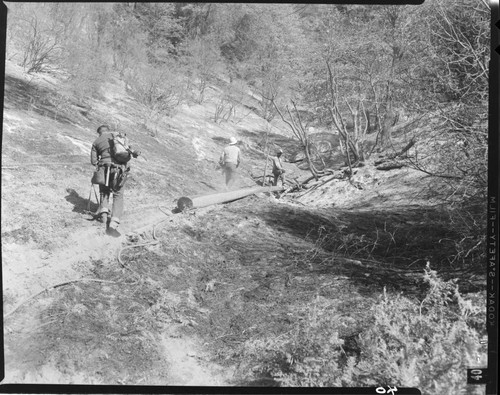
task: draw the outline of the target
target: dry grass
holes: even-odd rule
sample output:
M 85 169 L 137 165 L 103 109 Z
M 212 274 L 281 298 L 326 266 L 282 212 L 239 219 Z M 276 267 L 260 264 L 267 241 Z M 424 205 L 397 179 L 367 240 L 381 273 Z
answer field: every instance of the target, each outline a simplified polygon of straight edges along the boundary
M 334 330 L 344 344 L 345 355 L 356 355 L 355 337 L 369 326 L 366 313 L 375 302 L 384 285 L 393 292 L 401 291 L 412 297 L 424 296 L 426 289 L 421 268 L 429 256 L 443 275 L 449 274 L 450 263 L 442 244 L 432 243 L 447 230 L 442 225 L 445 218 L 422 212 L 357 214 L 342 213 L 342 222 L 319 211 L 294 209 L 269 204 L 254 197 L 245 202 L 241 201 L 206 212 L 203 216 L 185 215 L 175 229 L 166 227 L 159 233 L 160 245 L 143 249 L 128 250 L 123 257 L 129 266 L 140 275 L 142 285 L 136 285 L 133 297 L 145 302 L 137 305 L 142 322 L 147 322 L 144 310 L 164 323 L 181 323 L 187 333 L 202 336 L 217 362 L 238 367 L 234 384 L 243 384 L 267 377 L 266 355 L 261 352 L 268 343 L 276 347 L 298 331 L 306 330 L 323 317 L 333 317 L 329 330 Z M 339 356 L 340 367 L 349 360 Z M 427 221 L 426 226 L 414 222 Z
M 108 282 L 104 283 L 90 282 L 78 282 L 50 291 L 50 298 L 44 301 L 49 304 L 39 311 L 34 303 L 22 308 L 28 309 L 37 319 L 37 326 L 26 332 L 19 329 L 33 320 L 14 317 L 9 326 L 19 347 L 17 351 L 19 358 L 31 352 L 23 347 L 30 347 L 30 343 L 25 339 L 36 339 L 38 346 L 38 352 L 53 362 L 56 369 L 70 379 L 77 372 L 83 374 L 84 381 L 102 384 L 118 384 L 147 382 L 153 384 L 162 384 L 168 381 L 165 370 L 162 350 L 158 348 L 158 337 L 162 321 L 155 304 L 161 294 L 161 289 L 153 287 L 148 282 L 139 282 L 127 277 L 126 273 L 99 261 L 94 261 L 94 273 L 97 278 L 106 278 Z M 48 361 L 41 359 L 37 362 L 41 366 Z M 27 361 L 20 360 L 16 362 L 21 366 Z

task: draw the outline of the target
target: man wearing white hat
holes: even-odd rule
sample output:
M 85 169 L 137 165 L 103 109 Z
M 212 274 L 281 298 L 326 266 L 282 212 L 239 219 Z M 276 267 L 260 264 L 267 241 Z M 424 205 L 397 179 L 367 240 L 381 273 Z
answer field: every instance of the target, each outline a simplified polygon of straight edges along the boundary
M 241 159 L 240 150 L 236 145 L 237 141 L 235 137 L 230 137 L 229 145 L 225 147 L 221 155 L 219 162 L 223 169 L 225 176 L 226 189 L 230 189 L 234 183 L 237 175 L 236 170 L 238 168 Z

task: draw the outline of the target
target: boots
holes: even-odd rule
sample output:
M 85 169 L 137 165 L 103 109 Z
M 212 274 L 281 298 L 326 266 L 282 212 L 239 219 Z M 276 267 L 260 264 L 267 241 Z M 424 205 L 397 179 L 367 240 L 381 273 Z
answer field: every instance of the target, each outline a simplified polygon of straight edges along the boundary
M 96 215 L 99 222 L 106 224 L 107 224 L 108 219 L 109 215 L 109 209 L 107 208 L 103 208 L 99 210 Z
M 107 234 L 114 237 L 118 237 L 121 235 L 120 234 L 117 229 L 119 225 L 119 219 L 115 217 L 111 217 L 111 218 L 108 225 L 106 230 L 106 234 Z
M 120 222 L 118 218 L 113 216 L 114 217 L 111 217 L 108 227 L 108 228 L 115 229 L 115 231 L 118 227 Z

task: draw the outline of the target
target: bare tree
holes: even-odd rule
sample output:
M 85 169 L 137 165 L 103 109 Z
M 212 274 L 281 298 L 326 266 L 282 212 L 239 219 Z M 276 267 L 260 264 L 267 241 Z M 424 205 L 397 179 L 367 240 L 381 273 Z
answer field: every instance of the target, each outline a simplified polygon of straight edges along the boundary
M 16 54 L 12 54 L 12 58 L 16 58 L 20 54 L 19 64 L 30 74 L 46 71 L 53 67 L 60 58 L 63 49 L 61 44 L 62 32 L 62 28 L 51 18 L 48 5 L 44 5 L 38 4 L 31 6 L 12 4 L 9 16 L 9 41 L 12 43 L 10 47 L 14 50 L 20 51 Z
M 30 18 L 29 23 L 29 38 L 23 54 L 22 67 L 26 69 L 28 74 L 35 72 L 39 72 L 43 71 L 49 67 L 51 63 L 53 64 L 56 59 L 57 54 L 61 48 L 53 37 L 46 35 L 39 22 L 36 16 Z
M 155 138 L 158 132 L 158 127 L 165 116 L 171 115 L 174 110 L 181 102 L 183 98 L 181 84 L 182 86 L 182 76 L 176 74 L 170 70 L 172 68 L 165 68 L 158 69 L 152 66 L 147 67 L 142 67 L 128 73 L 127 76 L 127 82 L 131 95 L 143 106 L 142 117 L 142 122 Z
M 324 167 L 320 169 L 316 166 L 313 159 L 314 155 L 313 153 L 314 145 L 311 141 L 306 128 L 301 118 L 300 113 L 297 108 L 296 104 L 292 99 L 292 110 L 288 105 L 285 107 L 288 117 L 286 117 L 273 100 L 273 103 L 277 112 L 281 118 L 290 128 L 290 129 L 301 144 L 309 169 L 314 177 L 317 178 L 326 174 L 332 173 L 333 171 Z
M 219 75 L 225 72 L 225 66 L 218 47 L 211 36 L 207 36 L 202 38 L 198 37 L 185 42 L 182 47 L 182 55 L 180 58 L 180 63 L 184 68 L 189 77 L 189 81 L 196 92 L 195 102 L 202 103 L 205 99 L 205 93 L 210 81 Z
M 328 110 L 330 114 L 332 123 L 338 131 L 346 148 L 346 154 L 347 160 L 350 166 L 359 161 L 364 159 L 364 154 L 362 148 L 362 141 L 368 129 L 368 120 L 362 97 L 358 95 L 356 102 L 351 104 L 348 99 L 344 97 L 344 102 L 345 106 L 349 112 L 351 119 L 350 123 L 347 122 L 341 107 L 341 99 L 339 91 L 337 78 L 329 61 L 326 62 L 328 83 L 327 84 L 329 96 Z
M 426 173 L 450 180 L 451 193 L 455 196 L 469 196 L 484 195 L 486 188 L 487 161 L 488 89 L 489 29 L 489 6 L 483 2 L 448 0 L 444 2 L 432 1 L 421 11 L 427 13 L 424 39 L 421 44 L 426 50 L 419 66 L 414 72 L 415 77 L 414 84 L 420 84 L 424 90 L 423 101 L 427 106 L 426 111 L 431 115 L 428 126 L 421 135 L 415 147 L 417 155 L 411 158 L 411 166 Z M 433 90 L 427 89 L 431 83 Z

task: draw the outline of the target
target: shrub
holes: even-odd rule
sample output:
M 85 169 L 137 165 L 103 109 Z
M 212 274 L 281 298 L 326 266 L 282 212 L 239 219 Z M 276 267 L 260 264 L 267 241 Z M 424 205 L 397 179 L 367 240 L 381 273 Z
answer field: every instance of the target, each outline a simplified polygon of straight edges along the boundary
M 476 320 L 481 320 L 482 309 L 474 306 L 460 295 L 456 286 L 452 281 L 445 282 L 438 277 L 436 272 L 426 267 L 424 278 L 429 287 L 426 297 L 419 304 L 405 297 L 389 295 L 385 292 L 378 302 L 373 307 L 371 313 L 373 324 L 359 336 L 358 343 L 360 350 L 361 362 L 355 366 L 351 382 L 345 384 L 382 385 L 391 385 L 417 387 L 425 394 L 458 394 L 463 388 L 466 381 L 466 367 L 479 352 L 479 342 L 480 334 L 473 327 Z
M 236 123 L 242 119 L 236 119 L 236 114 L 238 106 L 241 106 L 247 89 L 245 83 L 241 81 L 233 81 L 225 87 L 221 96 L 216 103 L 214 117 L 213 116 L 214 122 L 219 123 L 231 121 Z
M 125 75 L 125 80 L 129 88 L 130 92 L 139 103 L 153 111 L 169 113 L 182 101 L 182 88 L 183 80 L 182 76 L 172 71 L 175 65 L 171 65 L 171 67 L 161 69 L 149 66 L 138 67 L 134 69 L 130 69 Z
M 340 378 L 343 373 L 339 365 L 344 341 L 340 339 L 338 333 L 339 316 L 335 315 L 325 299 L 317 297 L 308 315 L 290 334 L 262 340 L 247 343 L 247 357 L 260 357 L 262 362 L 253 370 L 270 375 L 284 386 L 304 386 L 308 387 L 325 386 L 341 386 Z
M 372 325 L 359 336 L 358 343 L 360 350 L 361 362 L 355 366 L 352 380 L 344 384 L 383 385 L 391 385 L 417 387 L 425 394 L 458 394 L 464 387 L 467 366 L 479 352 L 479 333 L 473 328 L 476 320 L 481 321 L 482 309 L 465 300 L 460 294 L 456 285 L 451 281 L 443 281 L 437 276 L 436 272 L 426 267 L 424 278 L 429 287 L 427 294 L 420 304 L 405 297 L 389 295 L 385 292 L 371 310 Z
M 257 356 L 260 349 L 262 363 L 258 365 L 260 371 L 268 374 L 285 386 L 394 386 L 417 387 L 425 394 L 458 394 L 465 388 L 467 367 L 480 352 L 478 324 L 484 322 L 483 309 L 466 300 L 459 292 L 454 282 L 441 280 L 434 271 L 427 267 L 424 276 L 428 291 L 422 301 L 413 300 L 401 295 L 391 295 L 385 291 L 367 314 L 367 321 L 362 324 L 364 328 L 356 338 L 355 352 L 350 352 L 339 335 L 343 317 L 334 314 L 333 310 L 314 304 L 307 320 L 303 320 L 287 339 L 270 339 L 249 344 L 249 355 Z
M 162 69 L 151 66 L 136 67 L 135 69 L 129 69 L 125 74 L 125 80 L 130 94 L 139 102 L 142 107 L 142 122 L 153 135 L 156 136 L 163 117 L 172 115 L 176 107 L 181 104 L 185 96 L 185 90 L 183 86 L 183 77 L 178 73 L 174 72 L 175 67 L 172 63 L 171 67 L 167 67 Z
M 56 27 L 48 17 L 48 11 L 47 7 L 38 4 L 31 7 L 24 5 L 13 4 L 9 6 L 10 10 L 9 17 L 8 39 L 9 57 L 14 58 L 19 58 L 18 63 L 25 69 L 28 74 L 49 71 L 60 58 L 62 49 L 60 43 L 59 33 Z

